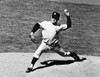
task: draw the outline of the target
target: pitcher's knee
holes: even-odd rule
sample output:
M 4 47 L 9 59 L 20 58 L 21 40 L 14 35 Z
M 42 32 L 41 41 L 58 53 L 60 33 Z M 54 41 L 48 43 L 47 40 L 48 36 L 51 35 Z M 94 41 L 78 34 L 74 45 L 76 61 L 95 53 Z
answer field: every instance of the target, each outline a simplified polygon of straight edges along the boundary
M 67 51 L 69 52 L 65 52 L 64 55 L 65 56 L 70 56 L 71 52 Z
M 70 56 L 70 52 L 62 52 L 64 53 L 59 53 L 61 56 L 65 57 Z
M 38 58 L 40 57 L 40 54 L 36 54 L 34 53 L 33 57 Z

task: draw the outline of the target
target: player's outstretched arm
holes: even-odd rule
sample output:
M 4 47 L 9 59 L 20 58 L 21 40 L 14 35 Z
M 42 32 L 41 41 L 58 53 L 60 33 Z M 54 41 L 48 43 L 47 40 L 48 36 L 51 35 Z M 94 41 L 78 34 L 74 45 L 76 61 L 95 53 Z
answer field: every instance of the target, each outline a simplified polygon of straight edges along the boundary
M 69 12 L 67 9 L 64 9 L 65 14 L 67 19 L 67 29 L 70 28 L 72 24 Z

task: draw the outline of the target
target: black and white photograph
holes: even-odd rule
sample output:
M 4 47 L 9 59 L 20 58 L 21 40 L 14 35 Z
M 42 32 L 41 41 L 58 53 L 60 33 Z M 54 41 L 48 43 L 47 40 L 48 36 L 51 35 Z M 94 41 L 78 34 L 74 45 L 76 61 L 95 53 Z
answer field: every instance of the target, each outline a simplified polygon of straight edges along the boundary
M 100 1 L 98 0 L 0 0 L 0 77 L 100 77 L 100 25 Z

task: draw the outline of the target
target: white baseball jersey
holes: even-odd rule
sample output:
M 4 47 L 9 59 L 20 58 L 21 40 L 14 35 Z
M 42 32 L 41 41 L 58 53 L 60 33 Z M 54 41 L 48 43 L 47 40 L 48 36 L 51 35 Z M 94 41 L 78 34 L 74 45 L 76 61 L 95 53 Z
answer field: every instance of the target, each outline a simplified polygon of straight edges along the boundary
M 57 43 L 59 38 L 58 33 L 59 31 L 67 29 L 67 24 L 57 25 L 53 25 L 51 21 L 44 21 L 40 23 L 39 23 L 42 29 L 42 34 L 43 42 L 44 42 L 49 45 Z

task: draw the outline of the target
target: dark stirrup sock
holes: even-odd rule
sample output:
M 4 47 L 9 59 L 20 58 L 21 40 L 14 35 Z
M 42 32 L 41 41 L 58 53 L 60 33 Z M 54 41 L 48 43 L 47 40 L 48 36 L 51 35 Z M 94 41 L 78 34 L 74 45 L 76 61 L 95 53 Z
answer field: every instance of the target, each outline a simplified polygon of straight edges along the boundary
M 71 52 L 70 56 L 74 58 L 75 61 L 79 61 L 80 59 L 80 58 L 75 52 Z
M 34 66 L 35 62 L 39 59 L 34 57 L 33 58 L 31 62 L 31 64 L 33 64 Z

